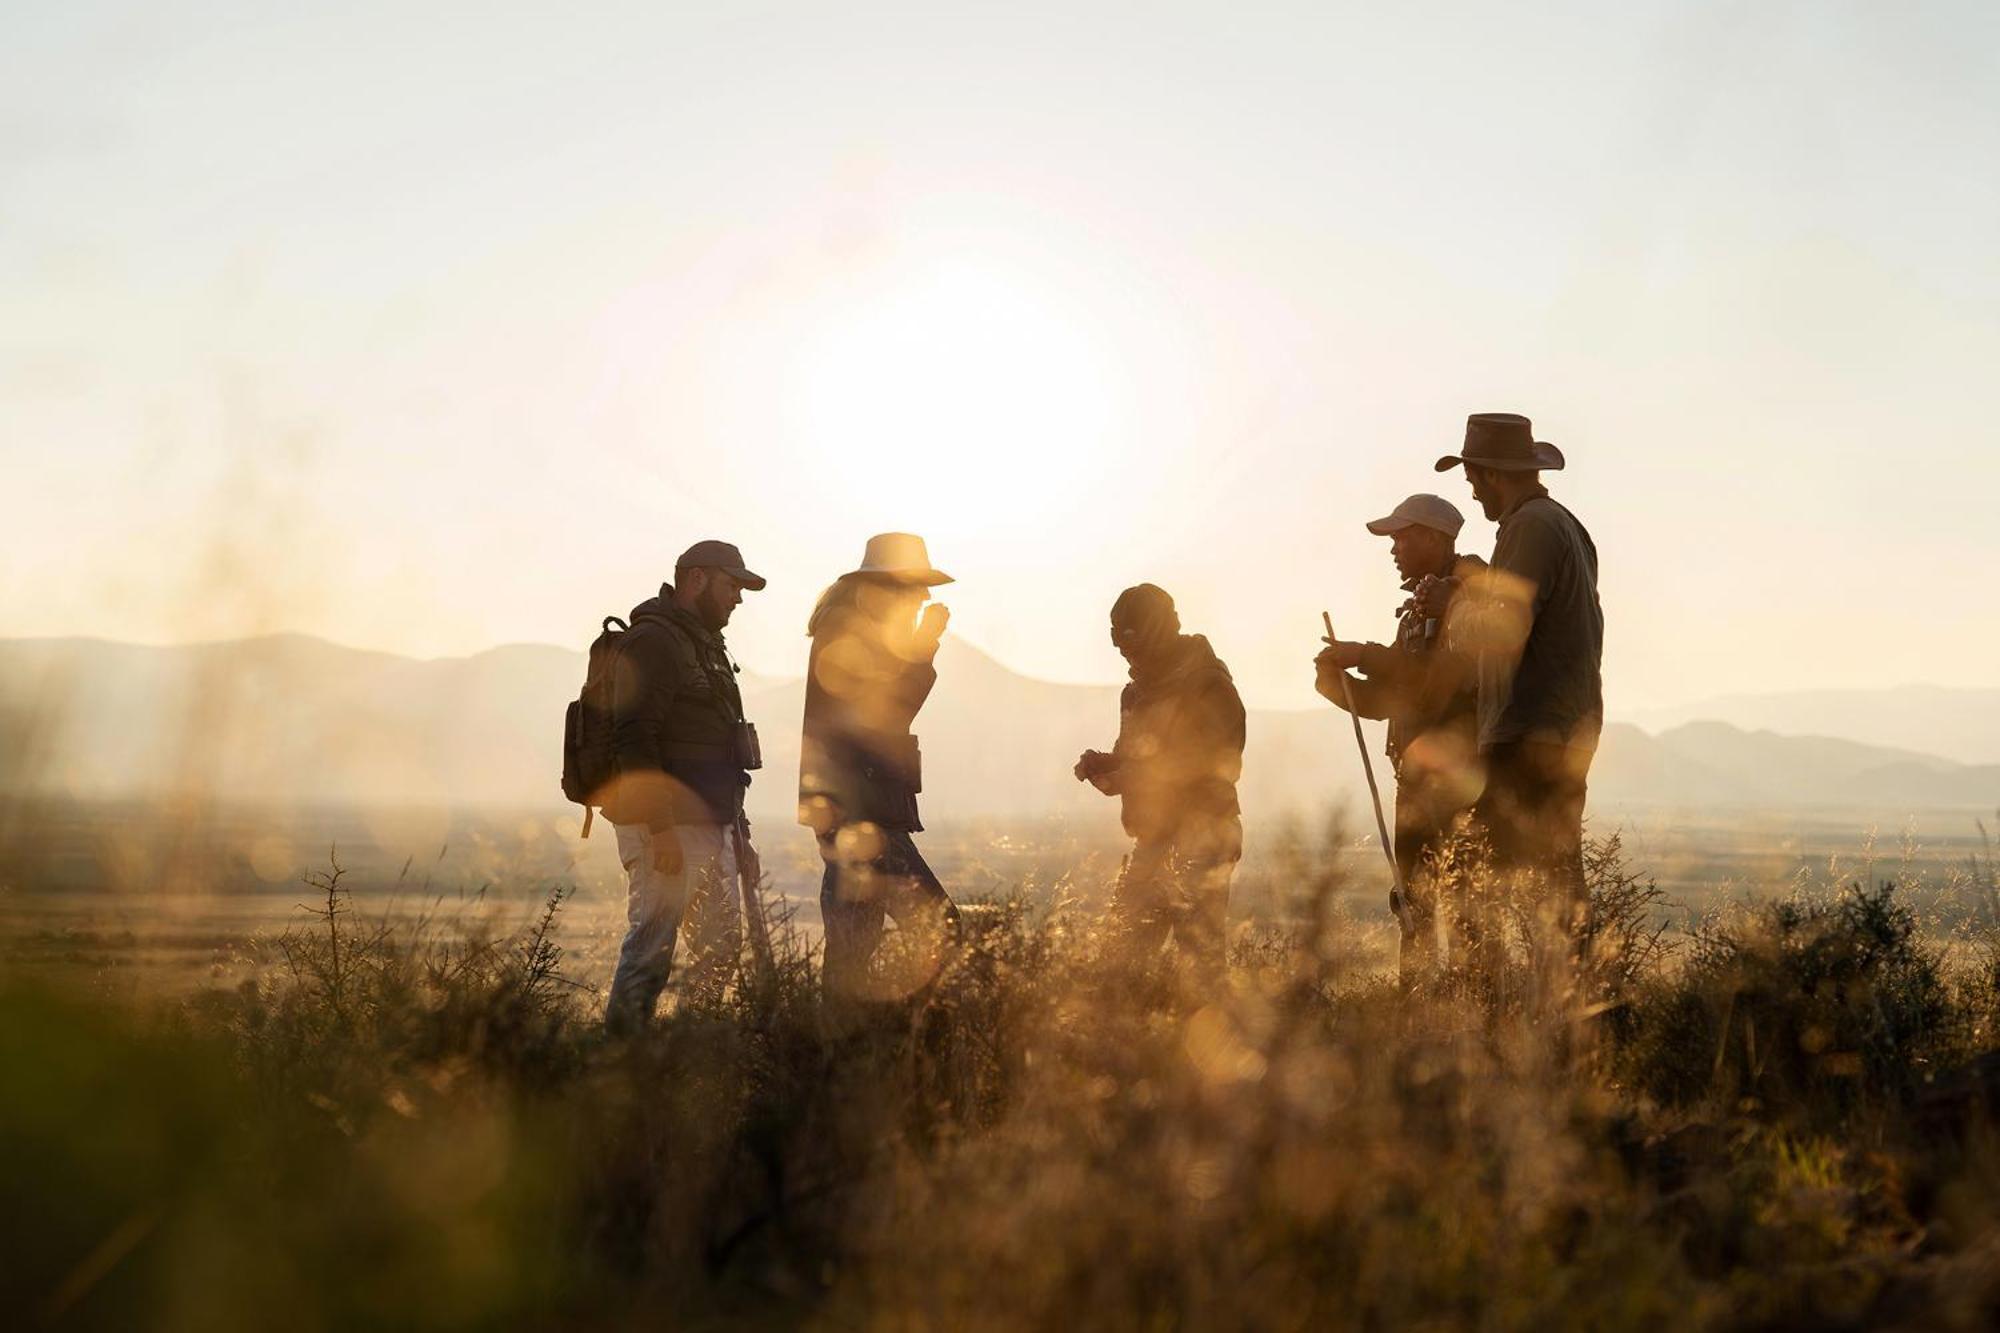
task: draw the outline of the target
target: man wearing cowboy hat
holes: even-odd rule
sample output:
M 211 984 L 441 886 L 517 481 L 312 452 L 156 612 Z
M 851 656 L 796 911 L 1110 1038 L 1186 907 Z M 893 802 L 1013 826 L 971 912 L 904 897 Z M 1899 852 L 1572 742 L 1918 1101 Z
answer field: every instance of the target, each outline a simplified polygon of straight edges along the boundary
M 1477 691 L 1471 663 L 1449 647 L 1453 602 L 1448 587 L 1423 603 L 1413 595 L 1401 608 L 1393 644 L 1333 642 L 1315 658 L 1317 692 L 1343 709 L 1350 698 L 1359 717 L 1388 721 L 1387 753 L 1396 779 L 1394 853 L 1410 898 L 1401 953 L 1406 966 L 1426 954 L 1431 943 L 1436 896 L 1430 887 L 1427 861 L 1480 794 Z M 1455 550 L 1464 519 L 1455 506 L 1433 494 L 1410 495 L 1387 516 L 1366 524 L 1369 533 L 1390 538 L 1392 558 L 1404 588 L 1413 592 L 1425 580 L 1453 580 L 1455 586 L 1484 572 L 1484 562 Z M 1349 676 L 1343 690 L 1342 675 L 1358 668 L 1366 679 Z
M 1540 474 L 1565 467 L 1562 451 L 1536 439 L 1526 416 L 1488 412 L 1469 416 L 1462 450 L 1437 460 L 1438 472 L 1463 465 L 1475 499 L 1499 528 L 1490 568 L 1464 587 L 1465 611 L 1453 622 L 1454 646 L 1477 662 L 1479 745 L 1488 780 L 1474 813 L 1488 835 L 1498 867 L 1542 873 L 1566 894 L 1572 930 L 1579 924 L 1584 901 L 1581 849 L 1587 774 L 1604 723 L 1601 677 L 1603 618 L 1597 588 L 1598 558 L 1593 539 L 1572 513 L 1549 496 Z M 1452 580 L 1430 580 L 1418 592 L 1427 608 L 1453 595 Z
M 820 903 L 824 925 L 823 984 L 830 1001 L 898 998 L 921 990 L 941 967 L 943 942 L 957 920 L 957 909 L 913 841 L 920 823 L 921 760 L 912 725 L 937 680 L 934 662 L 949 615 L 942 603 L 927 603 L 931 589 L 954 580 L 932 566 L 923 539 L 912 534 L 888 533 L 869 538 L 861 566 L 840 577 L 823 593 L 808 622 L 810 648 L 802 735 L 799 818 L 818 838 L 824 865 Z M 869 970 L 889 917 L 923 946 L 901 954 L 909 974 L 875 978 Z
M 746 569 L 740 551 L 729 542 L 697 541 L 677 559 L 673 582 L 634 609 L 612 667 L 615 776 L 602 810 L 615 827 L 619 857 L 628 875 L 628 923 L 607 1002 L 606 1028 L 614 1034 L 631 1034 L 648 1024 L 671 972 L 678 934 L 686 917 L 690 926 L 692 982 L 703 995 L 717 996 L 733 974 L 741 946 L 741 922 L 735 888 L 739 871 L 752 858 L 741 813 L 750 771 L 760 764 L 722 633 L 745 591 L 763 590 L 767 581 Z

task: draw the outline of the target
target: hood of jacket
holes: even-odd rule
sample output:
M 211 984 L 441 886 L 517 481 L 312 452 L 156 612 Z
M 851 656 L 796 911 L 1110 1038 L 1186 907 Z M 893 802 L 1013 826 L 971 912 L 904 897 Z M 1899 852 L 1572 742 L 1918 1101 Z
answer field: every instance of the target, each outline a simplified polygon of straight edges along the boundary
M 1219 658 L 1204 635 L 1183 635 L 1176 636 L 1175 642 L 1156 656 L 1132 665 L 1129 671 L 1131 684 L 1128 689 L 1141 696 L 1158 691 L 1178 689 L 1197 677 L 1214 674 L 1225 680 L 1231 679 L 1228 668 Z

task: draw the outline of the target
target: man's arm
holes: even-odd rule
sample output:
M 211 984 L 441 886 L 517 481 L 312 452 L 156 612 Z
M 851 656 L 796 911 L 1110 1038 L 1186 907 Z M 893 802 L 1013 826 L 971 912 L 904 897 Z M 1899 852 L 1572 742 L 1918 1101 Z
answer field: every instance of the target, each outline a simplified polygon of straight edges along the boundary
M 1319 693 L 1344 711 L 1349 707 L 1339 678 L 1346 674 L 1346 688 L 1352 692 L 1353 713 L 1368 720 L 1383 720 L 1401 711 L 1408 696 L 1417 687 L 1418 673 L 1408 654 L 1379 644 L 1357 644 L 1354 659 L 1366 678 L 1357 677 L 1340 669 L 1335 649 L 1329 648 L 1316 659 L 1318 669 L 1315 687 Z
M 1073 770 L 1077 780 L 1088 782 L 1101 793 L 1107 795 L 1118 795 L 1123 789 L 1116 756 L 1102 751 L 1087 750 L 1079 758 Z
M 1121 771 L 1126 754 L 1126 724 L 1131 716 L 1130 703 L 1132 687 L 1127 685 L 1120 695 L 1120 725 L 1119 734 L 1110 752 L 1088 750 L 1080 757 L 1074 771 L 1079 780 L 1087 781 L 1102 794 L 1115 796 L 1122 794 L 1125 774 Z

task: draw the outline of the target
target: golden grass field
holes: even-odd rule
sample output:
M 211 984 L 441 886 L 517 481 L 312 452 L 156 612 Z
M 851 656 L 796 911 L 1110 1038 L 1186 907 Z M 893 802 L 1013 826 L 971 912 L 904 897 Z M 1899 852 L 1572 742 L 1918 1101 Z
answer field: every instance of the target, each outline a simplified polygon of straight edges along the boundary
M 1101 908 L 1118 845 L 1060 829 L 939 830 L 929 838 L 941 868 L 969 902 L 967 936 L 934 985 L 861 1014 L 827 1014 L 817 999 L 809 860 L 782 850 L 795 830 L 765 832 L 779 949 L 713 1003 L 673 997 L 652 1036 L 609 1044 L 596 1023 L 620 920 L 616 873 L 561 840 L 512 817 L 455 824 L 428 864 L 389 864 L 349 812 L 339 880 L 272 884 L 271 821 L 138 822 L 98 810 L 172 885 L 153 894 L 59 881 L 97 834 L 14 820 L 0 913 L 8 1303 L 30 1326 L 188 1329 L 772 1327 L 877 1328 L 1988 1328 L 2000 1306 L 2000 1163 L 1990 1119 L 2000 1100 L 2000 972 L 1987 862 L 1902 847 L 1754 887 L 1723 872 L 1700 903 L 1672 902 L 1626 845 L 1597 845 L 1589 961 L 1576 969 L 1528 902 L 1493 884 L 1468 891 L 1484 943 L 1420 982 L 1399 985 L 1372 849 L 1313 824 L 1270 830 L 1244 870 L 1226 978 L 1125 955 Z M 1719 866 L 1753 834 L 1714 830 Z

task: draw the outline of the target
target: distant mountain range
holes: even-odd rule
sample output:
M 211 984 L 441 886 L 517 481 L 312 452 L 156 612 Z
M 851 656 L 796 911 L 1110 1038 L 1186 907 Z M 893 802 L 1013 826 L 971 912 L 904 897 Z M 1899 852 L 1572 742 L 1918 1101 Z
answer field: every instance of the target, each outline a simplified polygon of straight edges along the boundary
M 1649 731 L 1659 732 L 1694 721 L 1718 721 L 1748 730 L 1768 730 L 1787 734 L 1836 736 L 1873 745 L 1903 747 L 1977 766 L 2000 761 L 2000 689 L 1906 685 L 1873 689 L 1823 690 L 1724 696 L 1680 708 L 1644 710 L 1626 718 Z
M 416 802 L 473 805 L 559 805 L 561 714 L 583 678 L 583 654 L 551 646 L 506 646 L 468 657 L 422 661 L 287 635 L 207 645 L 154 647 L 81 639 L 0 641 L 0 790 L 114 797 L 147 796 L 194 788 L 219 798 L 338 803 Z M 1745 729 L 1726 720 L 1698 720 L 1652 734 L 1628 723 L 1610 726 L 1591 778 L 1594 808 L 1851 806 L 1887 819 L 1917 809 L 1989 810 L 2000 805 L 2000 768 L 1849 739 Z M 1069 767 L 1082 748 L 1108 745 L 1116 730 L 1117 687 L 1056 684 L 1022 677 L 954 637 L 941 650 L 939 686 L 920 720 L 926 767 L 925 807 L 928 819 L 1097 814 L 1112 819 L 1110 804 L 1073 780 Z M 1242 795 L 1247 811 L 1308 813 L 1362 796 L 1359 767 L 1343 716 L 1329 709 L 1252 712 Z M 751 813 L 760 819 L 791 818 L 803 684 L 744 675 L 745 707 L 762 732 L 767 763 L 751 790 Z

